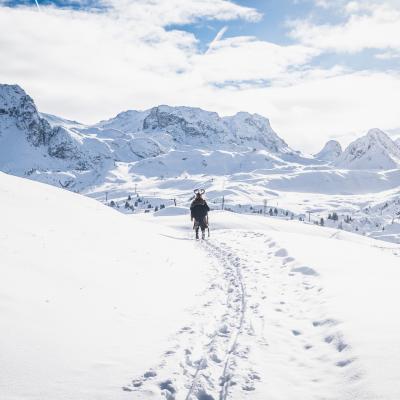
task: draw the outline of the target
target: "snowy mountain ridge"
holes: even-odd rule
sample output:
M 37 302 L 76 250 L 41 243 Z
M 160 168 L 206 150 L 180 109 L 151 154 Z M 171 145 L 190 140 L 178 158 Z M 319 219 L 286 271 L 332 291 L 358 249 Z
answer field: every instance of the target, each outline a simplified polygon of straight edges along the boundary
M 351 144 L 342 152 L 339 142 L 329 141 L 321 152 L 314 156 L 308 156 L 292 150 L 272 129 L 268 119 L 256 114 L 241 112 L 229 117 L 221 117 L 216 113 L 190 107 L 172 107 L 164 105 L 143 111 L 125 111 L 112 118 L 93 125 L 87 125 L 55 116 L 38 112 L 32 99 L 18 85 L 0 85 L 0 170 L 12 174 L 82 193 L 110 205 L 111 201 L 119 210 L 129 213 L 146 211 L 134 200 L 126 206 L 127 198 L 138 192 L 146 198 L 146 207 L 172 203 L 173 199 L 185 207 L 194 187 L 206 188 L 208 199 L 219 208 L 222 202 L 230 209 L 240 212 L 262 212 L 262 204 L 279 204 L 279 213 L 289 211 L 301 218 L 311 210 L 317 222 L 338 210 L 343 210 L 342 220 L 352 216 L 354 223 L 340 225 L 349 230 L 396 242 L 400 240 L 397 224 L 400 200 L 398 190 L 400 183 L 400 149 L 383 131 L 373 130 Z M 372 201 L 375 206 L 370 210 L 364 206 Z
M 188 150 L 187 146 L 217 149 L 246 153 L 250 150 L 261 152 L 265 151 L 269 154 L 265 159 L 271 162 L 264 166 L 280 165 L 286 162 L 294 162 L 302 164 L 312 164 L 314 159 L 303 155 L 291 149 L 284 140 L 280 138 L 272 128 L 268 119 L 262 116 L 245 112 L 239 112 L 233 116 L 221 117 L 216 113 L 192 107 L 174 107 L 162 105 L 143 111 L 130 110 L 120 113 L 115 117 L 89 126 L 44 113 L 39 114 L 33 101 L 18 85 L 0 85 L 0 98 L 1 132 L 6 132 L 13 128 L 22 131 L 29 143 L 36 147 L 45 146 L 49 156 L 58 160 L 73 161 L 77 169 L 89 169 L 102 160 L 108 159 L 116 161 L 133 162 L 156 157 L 178 149 Z M 322 161 L 331 162 L 342 168 L 357 169 L 392 169 L 400 166 L 400 153 L 396 144 L 383 132 L 375 129 L 349 145 L 343 153 L 340 144 L 336 141 L 328 141 L 322 150 L 315 155 L 315 165 Z M 185 165 L 181 164 L 181 169 L 185 170 Z
M 371 129 L 365 136 L 358 139 L 349 145 L 336 161 L 335 163 L 338 167 L 353 169 L 377 169 L 386 170 L 398 168 L 400 167 L 400 149 L 388 135 L 379 129 Z

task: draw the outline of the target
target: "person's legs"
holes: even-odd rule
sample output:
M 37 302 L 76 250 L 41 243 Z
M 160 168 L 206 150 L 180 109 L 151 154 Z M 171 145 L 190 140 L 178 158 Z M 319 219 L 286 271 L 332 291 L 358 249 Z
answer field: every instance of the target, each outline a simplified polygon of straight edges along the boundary
M 205 239 L 205 230 L 207 226 L 205 218 L 201 221 L 200 227 L 202 232 L 202 239 Z

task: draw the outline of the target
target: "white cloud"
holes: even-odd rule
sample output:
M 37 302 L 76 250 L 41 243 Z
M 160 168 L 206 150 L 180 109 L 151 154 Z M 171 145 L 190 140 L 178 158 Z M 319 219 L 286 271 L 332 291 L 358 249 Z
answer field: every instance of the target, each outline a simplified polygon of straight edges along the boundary
M 219 32 L 205 53 L 200 51 L 197 39 L 193 34 L 178 28 L 170 31 L 167 26 L 209 19 L 227 20 L 238 18 L 253 21 L 261 17 L 255 10 L 221 0 L 135 0 L 107 0 L 108 10 L 101 12 L 43 7 L 40 14 L 36 8 L 14 8 L 0 7 L 0 82 L 20 84 L 35 100 L 41 110 L 85 122 L 92 122 L 109 117 L 125 109 L 143 109 L 159 104 L 198 106 L 225 114 L 244 110 L 269 116 L 276 130 L 295 147 L 316 151 L 328 137 L 362 131 L 375 126 L 392 129 L 399 126 L 397 105 L 400 101 L 400 77 L 392 72 L 379 74 L 371 72 L 355 73 L 341 66 L 324 69 L 312 66 L 312 59 L 324 50 L 312 41 L 285 46 L 278 45 L 249 36 L 224 37 L 225 29 Z
M 172 24 L 188 24 L 204 18 L 212 20 L 227 20 L 242 19 L 250 21 L 258 21 L 262 16 L 258 11 L 253 8 L 241 6 L 226 0 L 167 0 L 103 0 L 104 4 L 110 7 L 118 13 L 136 21 L 147 21 L 153 25 L 166 26 Z
M 246 37 L 222 39 L 222 31 L 206 55 L 200 52 L 194 34 L 181 30 L 167 30 L 164 25 L 193 22 L 200 18 L 226 19 L 241 18 L 253 20 L 260 17 L 256 11 L 224 0 L 188 0 L 183 4 L 177 0 L 142 0 L 133 2 L 122 0 L 107 0 L 107 5 L 114 5 L 106 12 L 94 12 L 42 7 L 42 14 L 33 8 L 1 8 L 0 27 L 3 32 L 14 32 L 3 36 L 0 45 L 0 53 L 6 62 L 0 62 L 0 74 L 3 80 L 20 83 L 36 98 L 39 106 L 44 110 L 88 121 L 103 118 L 128 107 L 146 108 L 158 103 L 187 103 L 199 92 L 210 90 L 210 85 L 232 80 L 271 79 L 285 73 L 286 69 L 306 62 L 310 57 L 311 50 L 301 46 L 282 47 Z
M 206 55 L 197 55 L 192 58 L 193 68 L 193 73 L 201 75 L 206 83 L 222 84 L 226 82 L 238 81 L 239 82 L 245 81 L 272 80 L 286 75 L 289 69 L 298 67 L 307 63 L 317 53 L 313 49 L 303 46 L 281 46 L 254 38 L 250 37 L 235 37 L 217 41 Z
M 355 1 L 345 3 L 345 10 L 348 15 L 348 19 L 344 22 L 339 24 L 315 24 L 311 21 L 299 20 L 292 23 L 292 27 L 291 36 L 305 45 L 327 51 L 355 53 L 360 52 L 366 49 L 389 49 L 400 51 L 400 3 L 396 1 L 389 2 Z

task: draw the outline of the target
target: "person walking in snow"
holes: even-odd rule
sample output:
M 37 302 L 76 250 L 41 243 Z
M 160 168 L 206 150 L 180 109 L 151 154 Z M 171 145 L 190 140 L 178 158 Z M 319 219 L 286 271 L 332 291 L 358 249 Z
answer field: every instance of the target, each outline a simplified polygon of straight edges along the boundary
M 208 213 L 210 209 L 207 203 L 203 198 L 204 190 L 197 189 L 194 191 L 196 195 L 195 198 L 192 202 L 190 207 L 191 215 L 191 221 L 195 220 L 194 221 L 194 227 L 196 234 L 196 239 L 199 239 L 199 229 L 201 229 L 202 235 L 202 239 L 205 239 L 205 231 L 208 227 Z

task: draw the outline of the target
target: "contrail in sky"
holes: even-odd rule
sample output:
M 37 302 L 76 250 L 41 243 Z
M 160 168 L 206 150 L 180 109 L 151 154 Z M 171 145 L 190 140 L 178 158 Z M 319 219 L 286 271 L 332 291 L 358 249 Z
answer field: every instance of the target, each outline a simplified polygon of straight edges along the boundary
M 228 29 L 227 25 L 226 27 L 225 25 L 217 34 L 210 44 L 209 45 L 208 50 L 207 48 L 206 54 L 210 52 L 215 45 L 220 41 L 225 33 Z
M 39 11 L 41 11 L 40 6 L 38 2 L 38 0 L 35 0 L 35 2 Z

